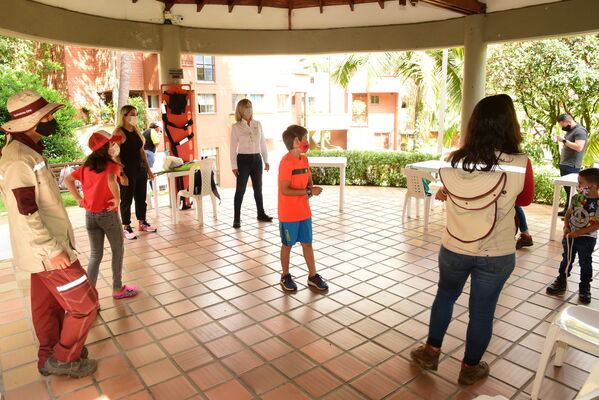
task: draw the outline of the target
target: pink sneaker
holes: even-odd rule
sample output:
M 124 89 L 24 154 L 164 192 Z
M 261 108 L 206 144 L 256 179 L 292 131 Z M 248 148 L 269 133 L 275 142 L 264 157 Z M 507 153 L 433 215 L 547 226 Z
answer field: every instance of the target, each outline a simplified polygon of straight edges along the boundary
M 155 232 L 157 231 L 157 227 L 154 226 L 149 224 L 147 221 L 143 221 L 138 227 L 138 231 Z
M 129 226 L 123 230 L 124 237 L 129 240 L 133 240 L 138 238 L 137 237 L 130 226 Z
M 138 294 L 138 288 L 137 286 L 129 285 L 124 285 L 120 293 L 115 293 L 111 296 L 115 299 L 122 299 L 128 297 L 132 297 Z

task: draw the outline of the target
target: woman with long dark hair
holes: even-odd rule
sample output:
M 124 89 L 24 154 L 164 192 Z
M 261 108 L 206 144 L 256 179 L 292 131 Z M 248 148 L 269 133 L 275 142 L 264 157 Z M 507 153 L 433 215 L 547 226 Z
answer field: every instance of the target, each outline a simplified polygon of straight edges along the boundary
M 534 186 L 531 164 L 527 156 L 520 152 L 521 133 L 511 98 L 505 94 L 486 97 L 477 104 L 470 119 L 462 146 L 450 155 L 451 168 L 442 168 L 439 173 L 444 186 L 437 195 L 437 199 L 447 202 L 447 221 L 439 256 L 439 275 L 438 288 L 431 312 L 427 343 L 411 351 L 411 359 L 424 369 L 437 370 L 443 339 L 450 323 L 455 302 L 461 294 L 466 282 L 470 276 L 469 320 L 466 338 L 465 351 L 458 382 L 467 386 L 489 375 L 489 366 L 482 358 L 491 339 L 494 314 L 500 292 L 515 267 L 515 205 L 525 206 L 532 202 Z
M 129 240 L 138 239 L 131 227 L 131 204 L 135 199 L 135 212 L 138 223 L 138 231 L 156 232 L 157 228 L 149 223 L 146 219 L 147 204 L 146 200 L 148 179 L 154 179 L 144 148 L 144 139 L 138 127 L 137 110 L 133 105 L 126 105 L 120 108 L 116 130 L 113 134 L 120 146 L 120 161 L 124 166 L 124 176 L 121 182 L 121 201 L 120 208 L 122 220 L 124 237 Z

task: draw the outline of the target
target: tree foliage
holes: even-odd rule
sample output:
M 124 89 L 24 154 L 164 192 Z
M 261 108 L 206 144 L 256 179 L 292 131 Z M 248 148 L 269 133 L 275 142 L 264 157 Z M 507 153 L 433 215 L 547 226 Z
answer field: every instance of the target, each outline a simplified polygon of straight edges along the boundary
M 84 124 L 74 107 L 66 100 L 66 95 L 58 91 L 47 87 L 45 80 L 47 75 L 62 67 L 51 59 L 50 45 L 37 43 L 31 41 L 0 36 L 0 125 L 11 119 L 5 105 L 11 95 L 19 91 L 32 89 L 37 91 L 48 101 L 66 104 L 67 106 L 53 114 L 58 124 L 57 133 L 53 136 L 42 139 L 46 149 L 45 154 L 51 163 L 70 162 L 79 159 L 84 155 L 74 134 L 74 129 Z M 4 145 L 5 139 L 4 135 L 0 135 L 0 145 Z
M 554 166 L 558 166 L 559 162 L 558 144 L 553 137 L 557 132 L 556 118 L 562 113 L 569 113 L 589 131 L 589 141 L 584 163 L 588 165 L 599 158 L 599 69 L 599 35 L 582 36 L 537 41 L 510 43 L 493 46 L 489 49 L 487 77 L 488 82 L 487 89 L 489 93 L 508 93 L 512 96 L 518 108 L 522 110 L 525 116 L 522 125 L 525 131 L 531 132 L 525 140 L 524 147 L 538 162 L 545 149 L 551 153 Z

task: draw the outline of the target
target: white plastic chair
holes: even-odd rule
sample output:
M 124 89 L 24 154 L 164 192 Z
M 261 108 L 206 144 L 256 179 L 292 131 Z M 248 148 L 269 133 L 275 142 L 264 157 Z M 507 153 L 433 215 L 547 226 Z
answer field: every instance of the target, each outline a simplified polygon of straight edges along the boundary
M 566 306 L 554 319 L 548 331 L 533 385 L 531 396 L 531 400 L 537 400 L 540 392 L 542 382 L 544 378 L 546 369 L 554 349 L 556 346 L 555 357 L 553 363 L 556 367 L 561 367 L 563 363 L 563 357 L 569 345 L 588 353 L 599 356 L 599 311 L 583 306 Z
M 203 160 L 195 162 L 189 170 L 189 190 L 181 190 L 178 192 L 178 196 L 182 196 L 187 198 L 192 197 L 195 208 L 196 217 L 200 224 L 203 225 L 203 197 L 210 196 L 212 202 L 214 219 L 217 219 L 216 198 L 212 191 L 211 180 L 212 173 L 215 169 L 215 158 L 208 158 Z M 199 194 L 193 194 L 195 183 L 195 173 L 198 168 L 201 172 L 202 181 L 201 186 L 201 190 Z
M 419 217 L 420 201 L 424 199 L 424 229 L 427 231 L 430 214 L 432 204 L 431 199 L 433 199 L 436 193 L 442 185 L 434 184 L 435 179 L 430 173 L 408 168 L 401 169 L 403 175 L 407 177 L 407 191 L 404 199 L 404 203 L 402 215 L 402 223 L 405 223 L 405 217 L 411 218 L 411 200 L 414 199 L 416 203 L 416 217 Z M 426 192 L 422 179 L 426 179 L 430 181 L 429 189 L 429 193 Z

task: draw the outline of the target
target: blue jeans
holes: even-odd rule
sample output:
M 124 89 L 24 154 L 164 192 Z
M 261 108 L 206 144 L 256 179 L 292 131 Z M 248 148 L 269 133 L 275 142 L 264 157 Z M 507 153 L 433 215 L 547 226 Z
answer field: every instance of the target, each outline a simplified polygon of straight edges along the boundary
M 560 172 L 560 176 L 564 176 L 572 173 L 576 173 L 580 172 L 580 168 L 576 168 L 569 166 L 559 164 L 561 165 L 559 166 Z M 564 186 L 564 189 L 566 193 L 566 200 L 564 210 L 567 210 L 569 207 L 570 189 L 572 189 L 568 186 Z
M 526 232 L 528 231 L 528 227 L 525 213 L 524 212 L 522 207 L 516 205 L 515 209 L 518 220 L 519 228 L 520 232 Z
M 149 163 L 150 168 L 153 168 L 155 161 L 155 153 L 151 151 L 147 150 L 145 150 L 146 155 L 148 160 L 148 165 Z
M 579 259 L 579 264 L 581 269 L 580 274 L 580 283 L 590 283 L 592 280 L 592 254 L 597 241 L 597 238 L 586 236 L 581 236 L 576 238 L 566 240 L 565 237 L 562 241 L 564 251 L 562 257 L 562 259 L 559 270 L 560 275 L 566 274 L 570 277 L 573 264 L 577 254 Z M 568 243 L 569 241 L 572 249 L 571 251 L 570 258 L 568 260 Z
M 454 304 L 460 295 L 469 276 L 471 276 L 471 284 L 469 304 L 469 322 L 467 332 L 464 362 L 469 365 L 478 365 L 491 340 L 494 314 L 499 295 L 506 281 L 515 267 L 515 253 L 510 255 L 493 257 L 463 255 L 452 252 L 442 246 L 439 255 L 439 277 L 438 288 L 431 312 L 427 343 L 432 346 L 440 348 L 452 316 Z

